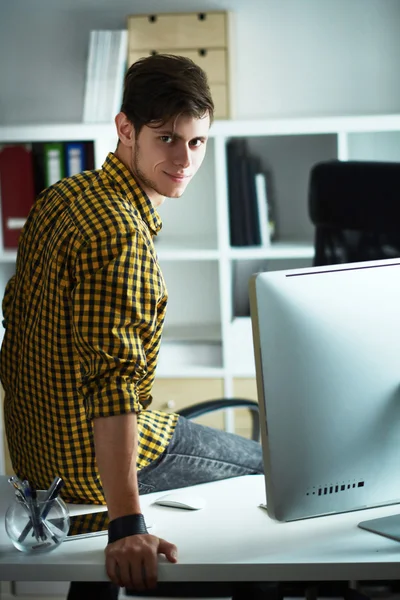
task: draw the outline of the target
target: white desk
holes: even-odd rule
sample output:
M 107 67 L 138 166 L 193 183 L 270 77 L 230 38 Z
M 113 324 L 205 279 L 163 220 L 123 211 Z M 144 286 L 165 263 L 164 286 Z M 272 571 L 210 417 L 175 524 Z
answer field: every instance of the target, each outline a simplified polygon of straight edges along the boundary
M 264 476 L 247 476 L 198 486 L 197 490 L 207 501 L 207 507 L 195 512 L 151 505 L 152 501 L 164 493 L 158 493 L 142 496 L 142 508 L 147 520 L 154 523 L 154 533 L 178 545 L 179 563 L 171 564 L 160 558 L 159 581 L 268 581 L 400 579 L 400 543 L 357 528 L 359 521 L 400 512 L 399 505 L 289 523 L 273 522 L 258 504 L 265 501 Z M 106 536 L 92 539 L 65 542 L 53 552 L 37 556 L 25 555 L 14 548 L 8 539 L 4 527 L 4 513 L 13 493 L 4 476 L 0 478 L 0 581 L 37 581 L 106 580 L 103 551 L 107 540 Z

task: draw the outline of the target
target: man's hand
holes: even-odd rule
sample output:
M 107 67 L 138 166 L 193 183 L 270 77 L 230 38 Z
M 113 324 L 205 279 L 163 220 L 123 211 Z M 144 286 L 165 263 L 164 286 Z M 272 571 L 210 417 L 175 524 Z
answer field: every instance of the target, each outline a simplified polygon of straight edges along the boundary
M 141 591 L 155 587 L 157 583 L 158 554 L 164 554 L 169 561 L 173 563 L 177 563 L 177 549 L 175 545 L 170 543 L 165 540 L 149 534 L 138 534 L 126 537 L 108 545 L 105 550 L 106 558 L 106 567 L 107 573 L 110 579 L 119 586 Z

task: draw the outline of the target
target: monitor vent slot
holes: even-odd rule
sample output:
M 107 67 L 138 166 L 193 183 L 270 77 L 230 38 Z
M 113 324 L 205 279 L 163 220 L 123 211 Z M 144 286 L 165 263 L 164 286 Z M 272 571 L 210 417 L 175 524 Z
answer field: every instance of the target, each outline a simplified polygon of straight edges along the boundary
M 355 481 L 342 482 L 325 484 L 314 486 L 306 491 L 306 496 L 321 496 L 321 497 L 333 494 L 339 494 L 350 491 L 355 489 L 364 487 L 366 483 L 362 480 L 353 480 Z

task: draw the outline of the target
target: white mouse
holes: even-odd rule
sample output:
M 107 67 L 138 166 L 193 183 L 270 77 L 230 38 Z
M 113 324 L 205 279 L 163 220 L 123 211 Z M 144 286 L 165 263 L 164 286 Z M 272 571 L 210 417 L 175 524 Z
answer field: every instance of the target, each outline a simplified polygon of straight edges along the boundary
M 153 502 L 156 504 L 176 508 L 190 510 L 199 510 L 205 507 L 206 504 L 204 499 L 201 497 L 193 494 L 189 494 L 176 492 L 162 496 Z

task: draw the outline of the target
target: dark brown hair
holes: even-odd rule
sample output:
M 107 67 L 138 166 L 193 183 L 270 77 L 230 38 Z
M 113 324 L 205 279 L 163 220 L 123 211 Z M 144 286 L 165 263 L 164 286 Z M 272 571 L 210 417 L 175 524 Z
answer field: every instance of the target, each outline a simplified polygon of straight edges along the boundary
M 190 59 L 179 56 L 164 54 L 156 54 L 138 60 L 130 66 L 125 76 L 123 98 L 121 109 L 134 126 L 136 133 L 139 133 L 143 125 L 153 124 L 158 126 L 181 114 L 189 115 L 195 118 L 201 118 L 208 113 L 212 123 L 214 110 L 214 105 L 205 72 Z

